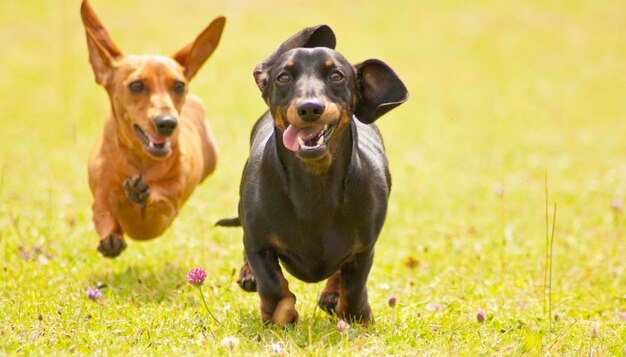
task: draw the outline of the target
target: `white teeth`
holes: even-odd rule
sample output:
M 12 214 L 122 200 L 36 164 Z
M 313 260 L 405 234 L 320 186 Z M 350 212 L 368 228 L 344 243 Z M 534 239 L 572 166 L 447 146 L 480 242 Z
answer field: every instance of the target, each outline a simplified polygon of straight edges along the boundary
M 317 135 L 320 135 L 316 142 L 312 143 L 308 143 L 300 137 L 298 135 L 297 140 L 301 149 L 316 149 L 320 147 L 324 144 L 325 140 L 324 132 L 328 129 L 328 125 L 325 125 L 322 131 Z
M 171 143 L 168 139 L 159 150 L 170 150 L 171 146 Z M 154 150 L 155 148 L 155 143 L 149 140 L 147 145 L 150 150 Z

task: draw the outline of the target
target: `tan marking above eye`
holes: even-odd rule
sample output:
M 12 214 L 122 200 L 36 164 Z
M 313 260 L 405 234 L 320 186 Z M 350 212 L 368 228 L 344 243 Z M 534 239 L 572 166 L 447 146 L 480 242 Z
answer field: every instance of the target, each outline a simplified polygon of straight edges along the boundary
M 288 60 L 285 65 L 288 67 L 291 67 L 295 65 L 295 64 L 292 60 Z
M 331 59 L 328 59 L 324 62 L 325 66 L 329 67 L 332 66 L 333 63 Z

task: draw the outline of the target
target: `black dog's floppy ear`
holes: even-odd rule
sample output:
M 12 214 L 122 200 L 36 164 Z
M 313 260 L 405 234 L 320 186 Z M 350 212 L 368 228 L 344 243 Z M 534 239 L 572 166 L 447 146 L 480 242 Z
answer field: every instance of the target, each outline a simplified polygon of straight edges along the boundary
M 334 49 L 336 44 L 336 39 L 334 33 L 330 27 L 326 25 L 321 25 L 313 27 L 308 27 L 291 37 L 283 43 L 263 61 L 255 67 L 253 74 L 256 82 L 265 97 L 268 81 L 268 70 L 282 54 L 292 49 L 302 47 L 306 48 L 323 47 Z
M 362 122 L 368 124 L 372 123 L 380 117 L 392 109 L 405 102 L 408 98 L 408 92 L 404 84 L 390 67 L 380 60 L 373 59 L 369 59 L 355 66 L 357 75 L 359 96 L 354 113 L 357 119 Z

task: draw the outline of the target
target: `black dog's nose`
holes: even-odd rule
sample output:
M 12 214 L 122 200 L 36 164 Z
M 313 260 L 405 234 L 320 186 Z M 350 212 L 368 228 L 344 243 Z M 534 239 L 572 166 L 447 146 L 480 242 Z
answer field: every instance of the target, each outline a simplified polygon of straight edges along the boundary
M 325 107 L 324 103 L 318 100 L 307 100 L 297 106 L 297 110 L 298 114 L 302 119 L 303 121 L 308 122 L 313 122 L 319 119 L 324 111 Z
M 177 125 L 177 119 L 175 116 L 167 115 L 161 115 L 156 118 L 155 122 L 157 129 L 159 135 L 167 137 L 171 135 L 175 129 Z

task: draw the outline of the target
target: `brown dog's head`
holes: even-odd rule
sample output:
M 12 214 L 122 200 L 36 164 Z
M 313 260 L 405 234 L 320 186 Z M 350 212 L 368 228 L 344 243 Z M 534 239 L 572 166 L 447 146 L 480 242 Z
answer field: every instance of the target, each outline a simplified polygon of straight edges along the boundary
M 122 144 L 137 152 L 142 152 L 155 159 L 167 158 L 177 144 L 179 134 L 178 123 L 187 92 L 188 83 L 217 47 L 225 22 L 225 17 L 218 17 L 190 44 L 186 46 L 171 57 L 159 56 L 124 56 L 111 39 L 106 30 L 87 1 L 84 0 L 81 6 L 81 16 L 85 28 L 89 53 L 89 59 L 95 74 L 96 82 L 105 88 L 109 96 L 117 126 L 117 134 Z
M 255 68 L 254 77 L 273 116 L 276 125 L 282 132 L 282 142 L 286 148 L 296 153 L 298 158 L 308 161 L 323 159 L 328 161 L 328 157 L 333 155 L 333 140 L 351 120 L 353 116 L 360 121 L 368 124 L 372 123 L 385 113 L 407 100 L 408 96 L 407 89 L 392 69 L 380 60 L 370 59 L 354 66 L 349 63 L 341 54 L 334 50 L 336 40 L 333 32 L 326 24 L 315 27 L 306 28 L 283 43 L 274 52 Z

